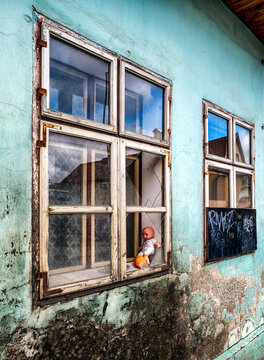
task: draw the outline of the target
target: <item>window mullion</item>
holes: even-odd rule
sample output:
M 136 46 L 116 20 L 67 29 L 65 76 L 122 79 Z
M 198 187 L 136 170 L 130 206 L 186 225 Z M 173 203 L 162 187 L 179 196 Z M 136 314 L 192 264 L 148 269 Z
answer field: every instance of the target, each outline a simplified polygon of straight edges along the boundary
M 40 245 L 40 252 L 41 256 L 40 261 L 40 272 L 48 271 L 48 238 L 49 218 L 48 209 L 49 193 L 48 170 L 48 148 L 42 147 L 40 150 L 40 186 L 41 190 L 40 201 L 40 240 L 41 238 Z
M 111 203 L 113 211 L 111 218 L 111 273 L 113 281 L 118 279 L 118 218 L 117 214 L 118 206 L 117 195 L 118 189 L 116 185 L 118 182 L 118 165 L 117 161 L 118 151 L 118 140 L 115 139 L 111 147 L 111 189 L 110 187 L 111 195 Z
M 164 192 L 164 204 L 166 208 L 166 212 L 164 222 L 164 258 L 165 264 L 168 260 L 167 255 L 170 250 L 171 250 L 170 241 L 171 235 L 170 220 L 171 216 L 170 207 L 171 202 L 170 193 L 169 189 L 171 188 L 170 179 L 170 167 L 166 165 L 168 161 L 169 154 L 167 152 L 166 157 L 166 164 L 164 164 L 164 178 L 165 176 L 164 183 L 165 187 Z
M 126 279 L 127 276 L 126 271 L 126 182 L 126 171 L 125 154 L 126 148 L 124 140 L 121 140 L 119 146 L 119 155 L 120 153 L 119 160 L 119 233 L 120 235 L 119 246 L 120 274 L 121 280 Z

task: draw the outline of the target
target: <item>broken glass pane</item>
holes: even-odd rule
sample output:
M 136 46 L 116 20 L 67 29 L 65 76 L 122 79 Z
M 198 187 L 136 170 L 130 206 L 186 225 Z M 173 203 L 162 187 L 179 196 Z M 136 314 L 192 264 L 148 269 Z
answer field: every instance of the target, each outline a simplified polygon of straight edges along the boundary
M 163 206 L 164 202 L 164 178 L 163 174 L 164 158 L 163 156 L 143 151 L 126 148 L 126 197 L 128 206 L 139 206 L 156 207 Z
M 149 213 L 143 212 L 141 213 L 127 213 L 126 221 L 126 225 L 127 231 L 126 230 L 127 258 L 128 267 L 128 271 L 137 270 L 132 263 L 138 254 L 139 252 L 139 247 L 143 245 L 142 238 L 142 232 L 143 228 L 148 227 L 152 227 L 154 232 L 154 239 L 162 246 L 159 248 L 153 245 L 153 253 L 149 256 L 150 260 L 150 266 L 160 265 L 164 263 L 164 251 L 163 247 L 164 241 L 164 213 Z

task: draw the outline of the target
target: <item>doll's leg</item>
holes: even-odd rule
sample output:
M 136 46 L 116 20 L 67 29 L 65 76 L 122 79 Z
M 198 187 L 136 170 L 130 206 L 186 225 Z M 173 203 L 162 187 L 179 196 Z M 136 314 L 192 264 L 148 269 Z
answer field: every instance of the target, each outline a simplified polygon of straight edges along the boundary
M 147 264 L 149 265 L 150 264 L 149 257 L 147 254 L 145 254 L 143 255 L 146 260 Z

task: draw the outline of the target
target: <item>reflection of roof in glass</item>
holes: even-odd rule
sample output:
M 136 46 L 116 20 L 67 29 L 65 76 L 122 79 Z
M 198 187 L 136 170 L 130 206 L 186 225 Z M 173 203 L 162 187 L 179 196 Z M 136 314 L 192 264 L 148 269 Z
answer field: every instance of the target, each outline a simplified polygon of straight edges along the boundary
M 227 146 L 228 140 L 226 135 L 225 137 L 223 137 L 209 141 L 209 153 L 213 155 L 215 155 L 226 158 L 228 157 L 228 148 Z

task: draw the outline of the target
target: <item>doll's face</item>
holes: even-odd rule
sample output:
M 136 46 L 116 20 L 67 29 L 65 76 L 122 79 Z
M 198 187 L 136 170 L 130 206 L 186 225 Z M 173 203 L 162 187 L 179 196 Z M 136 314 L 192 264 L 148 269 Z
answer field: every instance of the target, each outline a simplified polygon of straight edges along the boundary
M 142 230 L 142 234 L 143 240 L 148 240 L 153 238 L 154 234 L 154 232 L 152 228 L 151 227 L 147 227 Z

